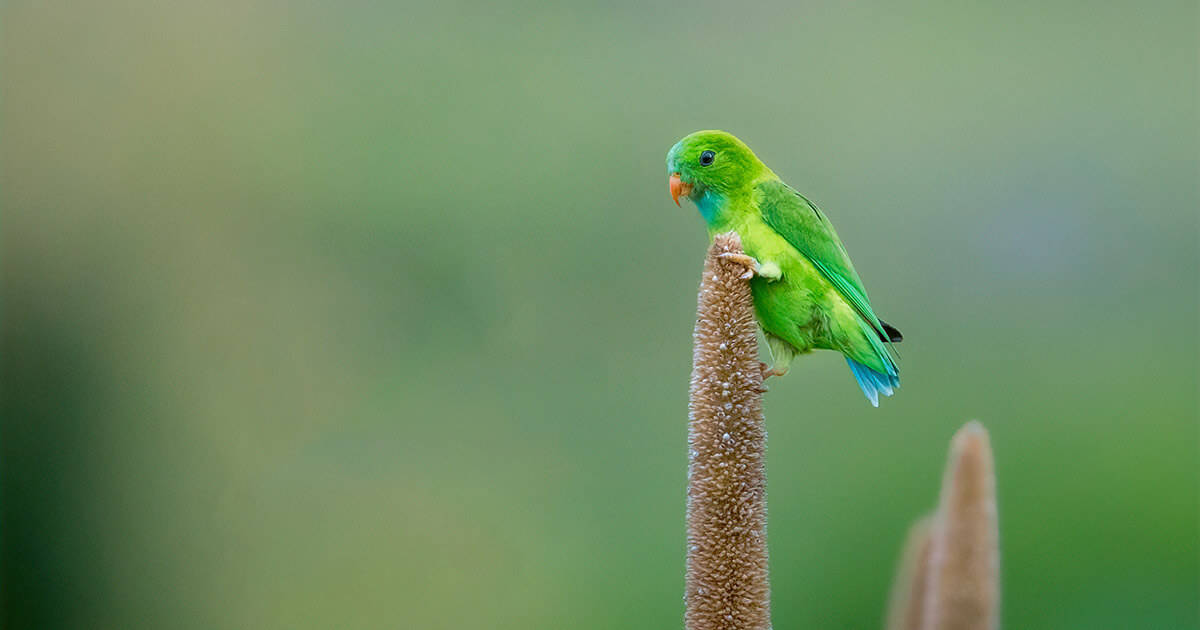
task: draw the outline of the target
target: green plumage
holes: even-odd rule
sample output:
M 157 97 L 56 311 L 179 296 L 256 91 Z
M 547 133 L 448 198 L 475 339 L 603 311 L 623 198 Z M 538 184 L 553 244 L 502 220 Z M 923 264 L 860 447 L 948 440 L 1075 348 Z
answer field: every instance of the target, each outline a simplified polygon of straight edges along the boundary
M 768 341 L 776 374 L 783 374 L 794 356 L 816 348 L 840 351 L 845 356 L 869 400 L 876 405 L 878 394 L 889 395 L 899 383 L 897 366 L 885 343 L 900 340 L 899 332 L 881 322 L 871 306 L 867 293 L 832 224 L 819 208 L 783 182 L 738 139 L 722 131 L 700 131 L 683 138 L 667 153 L 668 174 L 676 175 L 706 221 L 710 236 L 733 230 L 740 235 L 745 253 L 760 264 L 751 283 L 758 321 Z

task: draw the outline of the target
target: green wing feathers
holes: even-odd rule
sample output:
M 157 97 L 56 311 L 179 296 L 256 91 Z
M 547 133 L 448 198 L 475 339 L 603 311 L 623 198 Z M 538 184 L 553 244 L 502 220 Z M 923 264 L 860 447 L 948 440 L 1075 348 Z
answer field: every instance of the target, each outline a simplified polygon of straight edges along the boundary
M 756 201 L 765 223 L 805 256 L 838 291 L 873 330 L 885 340 L 892 337 L 871 308 L 865 289 L 832 225 L 817 206 L 778 179 L 771 179 L 755 185 Z

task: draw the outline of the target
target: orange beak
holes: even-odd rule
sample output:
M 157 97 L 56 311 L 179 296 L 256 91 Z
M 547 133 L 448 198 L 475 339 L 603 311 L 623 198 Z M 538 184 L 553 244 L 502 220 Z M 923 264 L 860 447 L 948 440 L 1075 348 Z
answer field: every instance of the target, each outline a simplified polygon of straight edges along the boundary
M 672 173 L 669 178 L 669 193 L 678 207 L 680 204 L 679 200 L 680 196 L 689 196 L 692 190 L 692 185 L 682 182 L 679 173 Z

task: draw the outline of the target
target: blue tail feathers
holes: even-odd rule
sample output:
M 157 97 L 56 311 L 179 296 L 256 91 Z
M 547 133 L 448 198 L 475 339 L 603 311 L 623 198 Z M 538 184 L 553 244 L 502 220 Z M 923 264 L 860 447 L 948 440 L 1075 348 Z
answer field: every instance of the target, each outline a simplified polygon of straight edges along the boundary
M 895 389 L 899 389 L 899 375 L 889 363 L 889 373 L 885 374 L 878 372 L 867 366 L 847 357 L 846 359 L 854 375 L 865 395 L 874 407 L 878 407 L 878 398 L 880 394 L 887 396 L 893 395 Z

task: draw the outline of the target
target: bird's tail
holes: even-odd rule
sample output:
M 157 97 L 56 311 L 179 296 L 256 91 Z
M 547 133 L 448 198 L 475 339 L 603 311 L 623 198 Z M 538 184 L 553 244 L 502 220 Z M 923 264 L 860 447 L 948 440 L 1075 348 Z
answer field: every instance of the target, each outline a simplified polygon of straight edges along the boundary
M 874 407 L 878 407 L 878 398 L 880 394 L 887 396 L 893 395 L 895 389 L 899 389 L 899 376 L 891 362 L 887 362 L 888 373 L 881 373 L 846 356 L 848 364 L 866 397 Z

